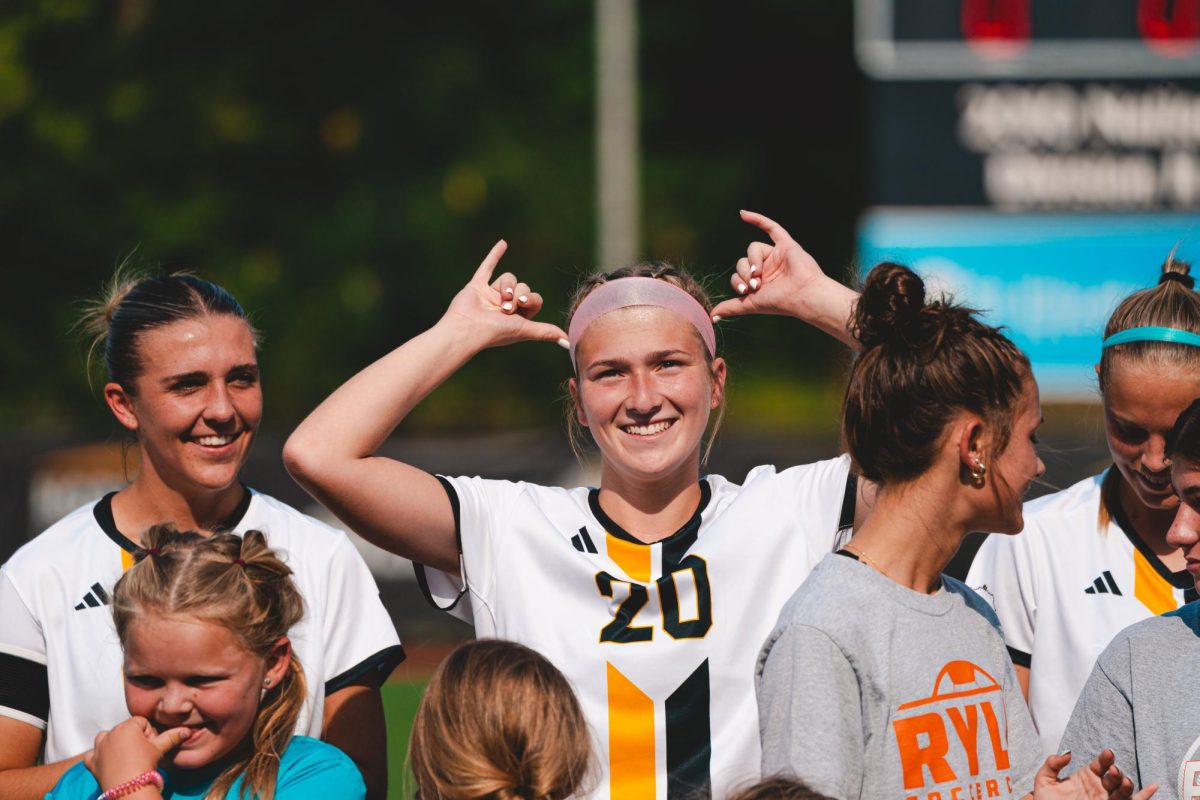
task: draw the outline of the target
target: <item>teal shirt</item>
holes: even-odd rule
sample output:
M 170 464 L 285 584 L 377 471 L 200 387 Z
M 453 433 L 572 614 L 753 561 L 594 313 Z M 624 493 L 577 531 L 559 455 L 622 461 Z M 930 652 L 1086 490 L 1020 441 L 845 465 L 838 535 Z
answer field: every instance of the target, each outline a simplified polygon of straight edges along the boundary
M 332 745 L 304 736 L 294 736 L 281 757 L 275 796 L 278 800 L 295 800 L 318 797 L 322 800 L 365 800 L 365 786 L 359 771 L 350 758 Z M 69 769 L 46 796 L 47 800 L 96 800 L 102 791 L 93 774 L 80 762 Z M 165 800 L 203 800 L 216 775 L 201 772 L 192 774 L 196 780 L 189 781 L 186 773 L 167 777 L 163 796 Z M 226 796 L 233 800 L 241 797 L 242 780 L 239 776 Z

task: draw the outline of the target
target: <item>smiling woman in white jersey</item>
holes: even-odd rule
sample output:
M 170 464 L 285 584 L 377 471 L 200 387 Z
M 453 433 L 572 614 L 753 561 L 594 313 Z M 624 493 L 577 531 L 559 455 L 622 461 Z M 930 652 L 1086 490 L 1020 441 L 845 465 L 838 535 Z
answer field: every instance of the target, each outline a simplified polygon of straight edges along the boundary
M 697 285 L 678 270 L 660 266 L 632 268 L 584 282 L 567 334 L 554 325 L 532 321 L 543 300 L 509 273 L 491 279 L 505 245 L 497 244 L 436 325 L 353 377 L 305 420 L 285 446 L 285 461 L 299 481 L 349 525 L 378 544 L 423 564 L 430 595 L 474 623 L 477 635 L 514 639 L 542 652 L 572 681 L 597 740 L 601 779 L 594 796 L 625 800 L 717 796 L 757 776 L 759 750 L 752 680 L 755 654 L 783 602 L 835 542 L 849 473 L 845 457 L 786 470 L 758 467 L 739 486 L 718 476 L 701 476 L 702 438 L 724 398 L 726 367 L 717 351 L 710 317 L 752 312 L 790 314 L 843 338 L 854 293 L 830 279 L 780 227 L 756 214 L 743 215 L 772 235 L 774 245 L 753 244 L 731 280 L 739 297 L 712 308 Z M 563 341 L 571 350 L 573 412 L 601 449 L 600 487 L 567 489 L 472 477 L 443 477 L 373 454 L 410 410 L 484 348 L 526 340 Z
M 1134 622 L 1172 610 L 1197 597 L 1181 551 L 1166 539 L 1178 502 L 1171 488 L 1165 440 L 1177 417 L 1200 392 L 1200 302 L 1186 263 L 1171 259 L 1165 264 L 1158 284 L 1123 299 L 1106 323 L 1098 371 L 1108 446 L 1115 466 L 1057 493 L 1026 504 L 1026 529 L 1020 537 L 990 536 L 976 556 L 966 582 L 992 604 L 1002 624 L 1005 639 L 1023 685 L 1038 732 L 1043 754 L 1055 752 L 1068 718 L 1098 654 L 1119 631 Z
M 310 611 L 290 635 L 309 673 L 308 693 L 296 732 L 329 740 L 350 755 L 363 773 L 371 797 L 386 795 L 387 766 L 380 684 L 404 654 L 365 564 L 345 535 L 268 496 L 245 487 L 238 478 L 263 415 L 256 335 L 239 303 L 220 286 L 187 274 L 114 280 L 110 293 L 90 317 L 109 375 L 103 396 L 119 423 L 136 437 L 141 467 L 130 485 L 72 512 L 19 550 L 0 570 L 0 798 L 41 798 L 62 774 L 91 747 L 95 735 L 128 718 L 122 688 L 122 655 L 109 609 L 113 587 L 132 562 L 143 532 L 164 521 L 190 528 L 236 532 L 257 529 L 284 555 Z

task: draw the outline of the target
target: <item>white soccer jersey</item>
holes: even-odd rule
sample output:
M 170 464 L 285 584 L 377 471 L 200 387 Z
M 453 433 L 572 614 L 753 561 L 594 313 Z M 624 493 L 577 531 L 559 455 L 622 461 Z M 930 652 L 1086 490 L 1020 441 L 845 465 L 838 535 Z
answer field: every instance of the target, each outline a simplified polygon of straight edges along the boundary
M 46 729 L 45 762 L 76 756 L 92 746 L 95 735 L 128 718 L 122 685 L 122 656 L 110 609 L 112 587 L 133 561 L 134 544 L 114 527 L 110 495 L 71 513 L 17 551 L 0 570 L 0 714 Z M 294 579 L 305 602 L 305 618 L 288 634 L 306 674 L 308 695 L 296 731 L 320 739 L 325 695 L 369 674 L 382 680 L 403 658 L 403 651 L 368 569 L 345 535 L 268 496 L 247 491 L 245 501 L 226 527 L 241 532 L 259 529 L 294 572 Z
M 572 681 L 596 739 L 602 775 L 593 797 L 644 800 L 725 796 L 732 787 L 759 777 L 761 756 L 754 686 L 755 659 L 786 601 L 835 542 L 848 483 L 849 459 L 844 457 L 778 472 L 772 467 L 757 467 L 740 487 L 714 475 L 701 480 L 702 499 L 695 514 L 678 532 L 655 544 L 640 543 L 603 513 L 596 489 L 564 489 L 476 478 L 442 478 L 456 511 L 469 597 L 457 606 L 458 615 L 474 622 L 477 636 L 514 639 L 543 653 Z M 431 598 L 443 608 L 457 598 L 462 584 L 442 572 L 418 571 Z
M 1111 521 L 1102 527 L 1100 521 L 1104 473 L 1087 479 L 1057 493 L 1027 503 L 1024 510 L 1025 530 L 1016 536 L 990 535 L 977 554 L 966 582 L 992 604 L 1002 624 L 1004 638 L 1015 663 L 1030 668 L 1029 703 L 1044 755 L 1056 752 L 1068 719 L 1098 656 L 1120 630 L 1140 620 L 1170 611 L 1195 597 L 1192 578 L 1186 570 L 1172 574 L 1145 545 L 1117 509 Z

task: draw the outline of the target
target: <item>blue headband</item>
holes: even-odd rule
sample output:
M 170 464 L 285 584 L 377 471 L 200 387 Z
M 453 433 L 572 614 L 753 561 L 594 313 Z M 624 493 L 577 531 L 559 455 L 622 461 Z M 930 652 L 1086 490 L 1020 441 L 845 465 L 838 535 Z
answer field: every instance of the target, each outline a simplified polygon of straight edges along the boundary
M 1128 328 L 1105 339 L 1102 343 L 1102 349 L 1121 344 L 1143 341 L 1148 342 L 1163 342 L 1176 343 L 1200 347 L 1200 334 L 1169 327 L 1153 326 Z

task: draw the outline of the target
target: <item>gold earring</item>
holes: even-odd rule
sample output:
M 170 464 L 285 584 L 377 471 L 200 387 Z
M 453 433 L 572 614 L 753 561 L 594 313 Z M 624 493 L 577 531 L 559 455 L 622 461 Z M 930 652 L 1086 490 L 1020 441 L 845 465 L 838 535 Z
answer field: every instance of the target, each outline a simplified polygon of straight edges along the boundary
M 983 486 L 987 470 L 985 465 L 980 461 L 976 461 L 969 471 L 970 476 L 973 484 L 980 487 Z

